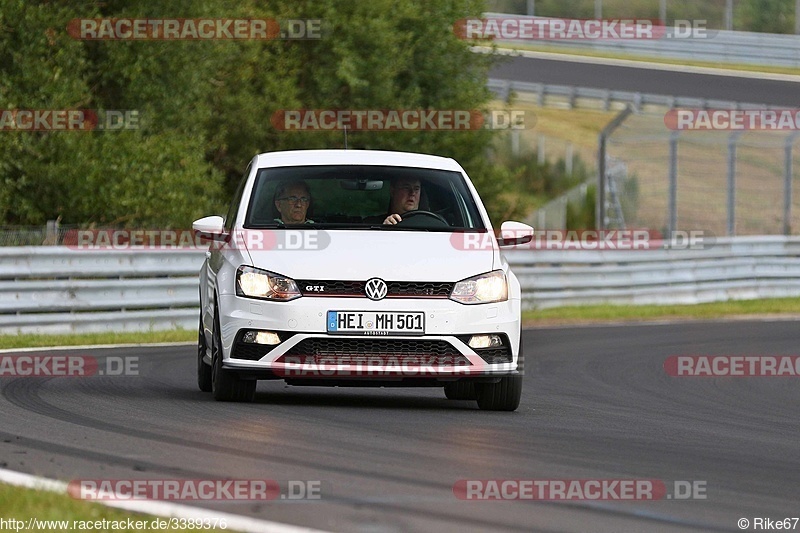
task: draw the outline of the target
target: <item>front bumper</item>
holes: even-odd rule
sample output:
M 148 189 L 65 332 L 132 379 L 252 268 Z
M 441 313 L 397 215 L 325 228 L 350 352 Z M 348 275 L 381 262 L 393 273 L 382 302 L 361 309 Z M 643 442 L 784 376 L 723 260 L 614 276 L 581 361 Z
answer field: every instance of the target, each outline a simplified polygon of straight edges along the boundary
M 219 302 L 221 334 L 223 350 L 223 368 L 260 379 L 274 378 L 295 381 L 309 380 L 343 382 L 353 380 L 356 384 L 365 381 L 407 382 L 440 384 L 464 378 L 485 378 L 495 381 L 499 376 L 518 374 L 519 351 L 520 313 L 519 299 L 513 299 L 495 304 L 465 305 L 446 299 L 387 299 L 377 302 L 364 298 L 304 297 L 288 302 L 272 302 L 253 300 L 232 295 L 222 295 Z M 420 336 L 373 336 L 329 334 L 326 330 L 326 315 L 330 311 L 423 311 L 425 315 L 425 334 Z M 507 362 L 501 357 L 486 357 L 487 352 L 470 348 L 466 343 L 471 334 L 500 334 L 507 346 Z M 248 330 L 279 332 L 282 342 L 274 346 L 248 344 L 243 352 L 242 333 Z

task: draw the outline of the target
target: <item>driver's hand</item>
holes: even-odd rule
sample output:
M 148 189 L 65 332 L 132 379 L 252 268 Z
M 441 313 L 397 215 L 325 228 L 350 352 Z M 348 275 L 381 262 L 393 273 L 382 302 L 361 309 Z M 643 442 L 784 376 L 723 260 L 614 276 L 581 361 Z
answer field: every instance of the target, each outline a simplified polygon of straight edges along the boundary
M 391 214 L 384 220 L 383 224 L 389 224 L 393 225 L 398 223 L 402 221 L 401 215 L 397 214 Z

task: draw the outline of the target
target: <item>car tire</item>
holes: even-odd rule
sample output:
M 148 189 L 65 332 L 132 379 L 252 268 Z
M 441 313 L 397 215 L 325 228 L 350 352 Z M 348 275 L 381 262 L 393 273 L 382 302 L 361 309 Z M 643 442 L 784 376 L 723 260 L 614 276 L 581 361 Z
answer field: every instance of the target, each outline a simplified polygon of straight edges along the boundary
M 476 387 L 478 407 L 482 410 L 505 411 L 513 411 L 517 409 L 520 403 L 522 388 L 522 376 L 518 375 L 502 377 L 498 383 L 481 384 Z
M 222 346 L 218 314 L 215 312 L 214 327 L 212 333 L 212 391 L 214 399 L 218 401 L 245 402 L 251 402 L 254 400 L 257 380 L 242 380 L 230 371 L 222 368 Z
M 198 344 L 197 367 L 197 381 L 199 389 L 203 392 L 212 392 L 212 370 L 211 366 L 205 363 L 204 359 L 207 349 L 202 321 L 202 315 L 201 317 L 199 329 Z
M 520 403 L 523 384 L 524 355 L 521 335 L 520 333 L 519 348 L 518 367 L 517 369 L 520 374 L 502 377 L 498 383 L 486 384 L 476 384 L 476 389 L 478 406 L 482 410 L 505 411 L 515 411 L 518 407 Z
M 444 386 L 444 393 L 446 397 L 451 400 L 476 400 L 477 398 L 476 391 L 474 383 L 467 381 L 458 381 L 453 383 L 450 383 Z

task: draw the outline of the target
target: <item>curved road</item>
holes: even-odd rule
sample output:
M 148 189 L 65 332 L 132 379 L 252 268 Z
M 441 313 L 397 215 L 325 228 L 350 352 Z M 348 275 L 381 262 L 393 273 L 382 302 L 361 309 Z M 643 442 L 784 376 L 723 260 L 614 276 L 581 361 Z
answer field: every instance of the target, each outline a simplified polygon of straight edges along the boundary
M 346 389 L 286 387 L 282 382 L 260 382 L 255 404 L 220 404 L 195 388 L 194 349 L 187 346 L 58 351 L 101 358 L 139 356 L 139 377 L 0 378 L 0 467 L 66 480 L 145 478 L 159 479 L 264 478 L 280 481 L 282 489 L 289 480 L 321 481 L 321 501 L 216 502 L 209 507 L 276 521 L 337 531 L 576 531 L 735 531 L 738 518 L 799 516 L 800 428 L 797 423 L 800 383 L 796 378 L 677 378 L 666 376 L 662 366 L 667 356 L 684 354 L 797 355 L 797 321 L 774 321 L 525 330 L 528 364 L 522 405 L 516 413 L 482 412 L 471 402 L 445 400 L 441 389 Z M 453 484 L 460 479 L 660 479 L 671 489 L 675 480 L 706 482 L 707 499 L 609 502 L 462 501 L 453 496 Z
M 498 61 L 489 74 L 490 78 L 530 82 L 646 93 L 680 97 L 690 97 L 791 107 L 800 107 L 800 82 L 685 72 L 678 70 L 654 70 L 646 66 L 638 67 L 604 64 L 601 59 L 584 58 L 580 62 L 530 57 L 510 57 L 498 56 Z M 662 68 L 677 69 L 681 67 L 666 65 Z

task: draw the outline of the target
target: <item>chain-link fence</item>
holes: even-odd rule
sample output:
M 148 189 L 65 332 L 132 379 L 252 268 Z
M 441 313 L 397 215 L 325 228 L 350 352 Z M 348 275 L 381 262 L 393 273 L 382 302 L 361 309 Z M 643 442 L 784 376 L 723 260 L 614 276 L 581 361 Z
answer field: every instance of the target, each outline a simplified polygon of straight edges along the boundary
M 717 235 L 800 235 L 800 131 L 672 131 L 665 124 L 666 109 L 650 109 L 627 116 L 607 138 L 604 199 L 600 225 L 607 229 L 642 228 L 663 232 L 700 230 Z M 570 217 L 571 213 L 594 205 L 597 174 L 592 178 L 534 211 L 525 221 L 541 229 L 584 229 L 586 225 L 575 225 L 572 220 L 582 221 L 587 217 Z M 555 140 L 547 137 L 546 143 L 557 147 Z
M 0 246 L 25 246 L 58 245 L 63 244 L 65 236 L 70 232 L 76 231 L 80 227 L 77 225 L 61 225 L 56 220 L 52 220 L 41 226 L 0 226 Z
M 570 209 L 576 209 L 588 201 L 589 190 L 590 184 L 587 182 L 575 187 L 563 195 L 553 200 L 536 210 L 534 214 L 524 221 L 538 230 L 551 229 L 567 229 L 570 225 L 568 222 Z
M 607 179 L 606 220 L 609 227 L 636 227 L 656 229 L 664 232 L 678 230 L 705 230 L 717 235 L 750 235 L 797 234 L 800 229 L 800 195 L 798 191 L 799 141 L 792 132 L 670 131 L 665 125 L 663 115 L 637 114 L 629 117 L 609 138 L 607 144 L 607 157 L 624 162 L 627 167 L 627 176 Z M 613 214 L 618 207 L 625 214 L 623 223 L 615 220 Z

